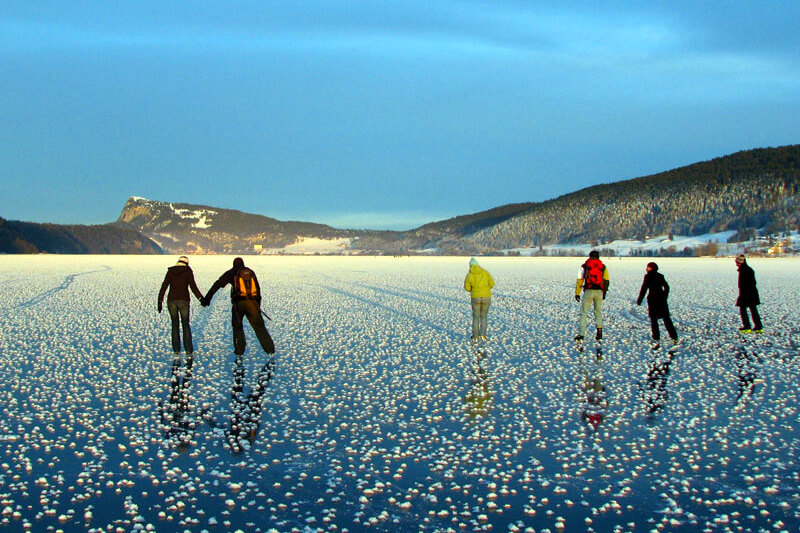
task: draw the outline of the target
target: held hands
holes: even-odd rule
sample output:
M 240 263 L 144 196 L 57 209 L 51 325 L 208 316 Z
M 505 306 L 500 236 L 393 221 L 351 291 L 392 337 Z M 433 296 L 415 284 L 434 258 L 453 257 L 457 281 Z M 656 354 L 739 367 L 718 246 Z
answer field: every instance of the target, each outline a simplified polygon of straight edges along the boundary
M 202 307 L 208 307 L 210 304 L 210 302 L 208 298 L 206 297 L 204 297 L 200 299 L 200 303 Z
M 576 294 L 575 296 L 575 300 L 576 302 L 580 302 L 581 301 L 580 299 L 580 295 Z

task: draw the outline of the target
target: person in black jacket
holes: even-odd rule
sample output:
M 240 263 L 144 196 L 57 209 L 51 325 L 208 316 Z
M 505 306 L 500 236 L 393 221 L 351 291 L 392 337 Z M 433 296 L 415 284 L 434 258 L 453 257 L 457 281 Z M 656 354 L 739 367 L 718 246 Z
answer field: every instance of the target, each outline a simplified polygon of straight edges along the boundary
M 755 274 L 753 270 L 746 262 L 745 256 L 740 254 L 736 256 L 735 261 L 737 265 L 739 274 L 738 279 L 739 295 L 735 304 L 740 308 L 740 313 L 742 321 L 742 327 L 739 331 L 743 333 L 763 333 L 763 327 L 757 307 L 760 303 L 759 294 L 757 288 Z M 748 308 L 752 314 L 753 324 L 753 329 L 751 329 L 751 324 L 748 314 Z
M 158 295 L 157 312 L 161 313 L 163 308 L 162 303 L 164 295 L 169 287 L 169 293 L 167 297 L 167 305 L 172 324 L 172 347 L 175 354 L 179 354 L 181 347 L 180 330 L 182 325 L 183 335 L 183 344 L 187 355 L 193 355 L 193 347 L 190 323 L 190 301 L 189 288 L 194 293 L 197 299 L 202 301 L 202 294 L 196 284 L 192 270 L 188 265 L 189 261 L 186 256 L 181 256 L 176 264 L 168 269 Z M 191 366 L 190 359 L 187 359 L 187 366 Z
M 678 336 L 670 316 L 668 304 L 669 287 L 663 275 L 658 272 L 658 265 L 653 262 L 649 262 L 646 268 L 647 272 L 644 278 L 636 304 L 640 306 L 647 293 L 648 310 L 651 324 L 653 343 L 653 349 L 659 348 L 660 334 L 658 320 L 662 319 L 667 332 L 671 339 L 673 344 L 677 344 L 678 340 Z
M 233 268 L 222 274 L 209 290 L 205 297 L 201 301 L 201 305 L 205 306 L 209 305 L 216 291 L 228 284 L 231 285 L 232 320 L 234 351 L 235 355 L 242 355 L 246 347 L 246 341 L 243 326 L 243 318 L 246 316 L 262 347 L 267 354 L 275 353 L 274 343 L 266 327 L 261 314 L 260 306 L 262 298 L 259 284 L 255 273 L 250 269 L 246 267 L 242 258 L 234 258 L 233 263 Z

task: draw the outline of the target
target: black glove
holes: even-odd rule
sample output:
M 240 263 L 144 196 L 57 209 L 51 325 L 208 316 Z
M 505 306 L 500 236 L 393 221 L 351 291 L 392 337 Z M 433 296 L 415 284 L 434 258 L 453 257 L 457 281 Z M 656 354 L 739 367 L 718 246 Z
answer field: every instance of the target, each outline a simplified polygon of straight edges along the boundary
M 637 301 L 637 306 L 641 306 L 642 301 L 641 303 L 641 301 Z
M 205 297 L 201 299 L 201 306 L 203 307 L 207 307 L 210 305 L 210 301 L 209 298 Z
M 603 295 L 603 300 L 607 299 L 606 298 L 606 293 L 604 290 Z
M 581 301 L 580 296 L 581 295 L 576 294 L 575 296 L 575 300 L 576 302 L 580 302 Z
M 162 308 L 163 310 L 162 303 L 163 302 L 158 302 L 158 306 L 157 307 L 158 313 L 162 313 Z

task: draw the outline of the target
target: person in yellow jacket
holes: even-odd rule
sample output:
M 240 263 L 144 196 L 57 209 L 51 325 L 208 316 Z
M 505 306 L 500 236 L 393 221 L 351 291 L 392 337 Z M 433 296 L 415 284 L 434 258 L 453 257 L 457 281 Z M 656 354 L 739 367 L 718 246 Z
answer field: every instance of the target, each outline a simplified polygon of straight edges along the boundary
M 472 257 L 469 263 L 469 271 L 464 281 L 464 286 L 465 290 L 471 293 L 471 304 L 473 315 L 472 333 L 471 338 L 474 342 L 479 339 L 486 340 L 487 324 L 487 318 L 491 300 L 491 289 L 494 285 L 494 281 L 490 273 L 479 265 L 476 259 Z

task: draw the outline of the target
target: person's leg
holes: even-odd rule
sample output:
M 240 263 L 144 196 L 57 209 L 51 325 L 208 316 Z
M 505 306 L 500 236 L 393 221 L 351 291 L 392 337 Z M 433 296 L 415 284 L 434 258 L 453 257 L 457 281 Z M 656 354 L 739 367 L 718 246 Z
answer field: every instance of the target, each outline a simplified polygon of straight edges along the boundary
M 191 355 L 193 352 L 193 345 L 191 328 L 190 323 L 190 306 L 188 301 L 177 301 L 181 321 L 183 334 L 183 343 L 186 354 Z
M 588 314 L 589 309 L 592 304 L 589 291 L 584 291 L 582 300 L 581 305 L 581 312 L 579 324 L 579 334 L 581 337 L 585 337 L 586 331 L 586 325 Z
M 752 315 L 754 328 L 756 330 L 762 330 L 763 327 L 759 313 L 756 306 L 754 305 L 750 307 L 750 311 Z
M 742 329 L 751 329 L 751 326 L 746 306 L 740 306 L 740 314 L 742 322 Z
M 472 318 L 472 329 L 471 338 L 474 340 L 478 338 L 480 334 L 480 320 L 481 306 L 479 298 L 471 298 Z
M 602 290 L 595 290 L 593 295 L 594 305 L 594 311 L 596 327 L 599 330 L 603 328 L 603 317 L 602 313 L 603 295 Z
M 486 337 L 487 333 L 488 321 L 487 323 L 489 309 L 491 301 L 491 298 L 481 298 L 480 323 L 480 336 Z
M 663 317 L 665 328 L 670 338 L 674 341 L 678 340 L 678 336 L 676 330 L 669 314 L 667 314 Z
M 241 306 L 263 349 L 268 354 L 274 354 L 275 350 L 274 343 L 266 327 L 257 302 L 251 300 L 241 301 Z
M 170 301 L 167 305 L 168 310 L 171 320 L 171 327 L 172 325 L 171 335 L 172 349 L 175 354 L 179 354 L 181 350 L 179 315 L 179 311 L 176 302 Z
M 660 340 L 660 333 L 658 321 L 657 317 L 653 315 L 650 315 L 652 338 L 655 342 Z M 665 323 L 666 326 L 666 320 Z
M 243 314 L 239 308 L 241 302 L 237 302 L 232 305 L 232 329 L 233 335 L 234 353 L 237 355 L 243 355 L 246 347 L 246 341 L 242 323 L 243 319 Z

